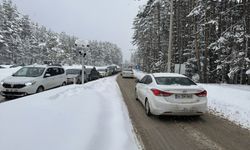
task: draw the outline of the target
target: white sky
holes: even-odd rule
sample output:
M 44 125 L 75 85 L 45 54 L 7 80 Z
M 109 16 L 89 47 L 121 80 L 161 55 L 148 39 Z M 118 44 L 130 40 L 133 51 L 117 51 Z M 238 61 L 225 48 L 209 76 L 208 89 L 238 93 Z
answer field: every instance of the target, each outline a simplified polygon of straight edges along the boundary
M 73 35 L 85 40 L 94 40 L 109 41 L 114 43 L 118 45 L 122 50 L 124 55 L 124 59 L 130 59 L 130 51 L 128 50 L 135 48 L 131 43 L 133 34 L 132 25 L 133 19 L 136 15 L 139 9 L 139 5 L 145 4 L 147 0 L 140 0 L 142 1 L 134 0 L 11 0 L 16 4 L 18 9 L 22 14 L 29 15 L 32 20 L 39 23 L 41 25 L 43 25 L 54 31 L 59 32 L 65 32 L 71 35 Z

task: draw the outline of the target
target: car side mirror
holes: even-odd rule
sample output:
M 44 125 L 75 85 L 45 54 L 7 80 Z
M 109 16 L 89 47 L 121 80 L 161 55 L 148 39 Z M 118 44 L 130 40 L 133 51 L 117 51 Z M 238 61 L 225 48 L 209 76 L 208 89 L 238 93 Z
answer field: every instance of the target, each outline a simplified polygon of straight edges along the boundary
M 46 73 L 44 77 L 44 78 L 51 77 L 51 75 L 52 74 Z

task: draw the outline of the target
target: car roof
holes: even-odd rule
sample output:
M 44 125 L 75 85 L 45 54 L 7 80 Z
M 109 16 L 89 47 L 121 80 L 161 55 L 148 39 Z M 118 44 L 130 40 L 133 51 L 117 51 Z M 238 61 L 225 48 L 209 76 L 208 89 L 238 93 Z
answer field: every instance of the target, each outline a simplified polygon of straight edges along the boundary
M 186 76 L 176 73 L 153 73 L 152 75 L 155 77 L 186 77 Z
M 62 68 L 61 66 L 57 66 L 49 65 L 29 65 L 27 66 L 23 66 L 26 67 L 38 67 L 45 68 L 49 68 L 53 67 Z

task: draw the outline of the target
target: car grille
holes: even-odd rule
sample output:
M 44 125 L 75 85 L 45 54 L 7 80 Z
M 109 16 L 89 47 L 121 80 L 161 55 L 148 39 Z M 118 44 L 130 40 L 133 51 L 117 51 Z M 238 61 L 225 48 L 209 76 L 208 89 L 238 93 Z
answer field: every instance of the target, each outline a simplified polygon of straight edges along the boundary
M 24 96 L 27 94 L 24 92 L 12 92 L 2 91 L 3 94 L 7 96 Z
M 14 88 L 19 89 L 25 87 L 25 85 L 23 84 L 10 84 L 4 83 L 3 86 L 5 88 Z

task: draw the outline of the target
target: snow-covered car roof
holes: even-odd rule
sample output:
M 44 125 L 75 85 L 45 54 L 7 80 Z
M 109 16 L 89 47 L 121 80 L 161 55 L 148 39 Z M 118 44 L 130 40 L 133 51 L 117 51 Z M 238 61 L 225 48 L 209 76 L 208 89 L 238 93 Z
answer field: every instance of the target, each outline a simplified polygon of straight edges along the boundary
M 153 76 L 156 77 L 186 77 L 186 76 L 176 73 L 153 73 Z
M 107 69 L 109 67 L 105 66 L 97 66 L 96 68 L 97 70 L 102 69 Z

